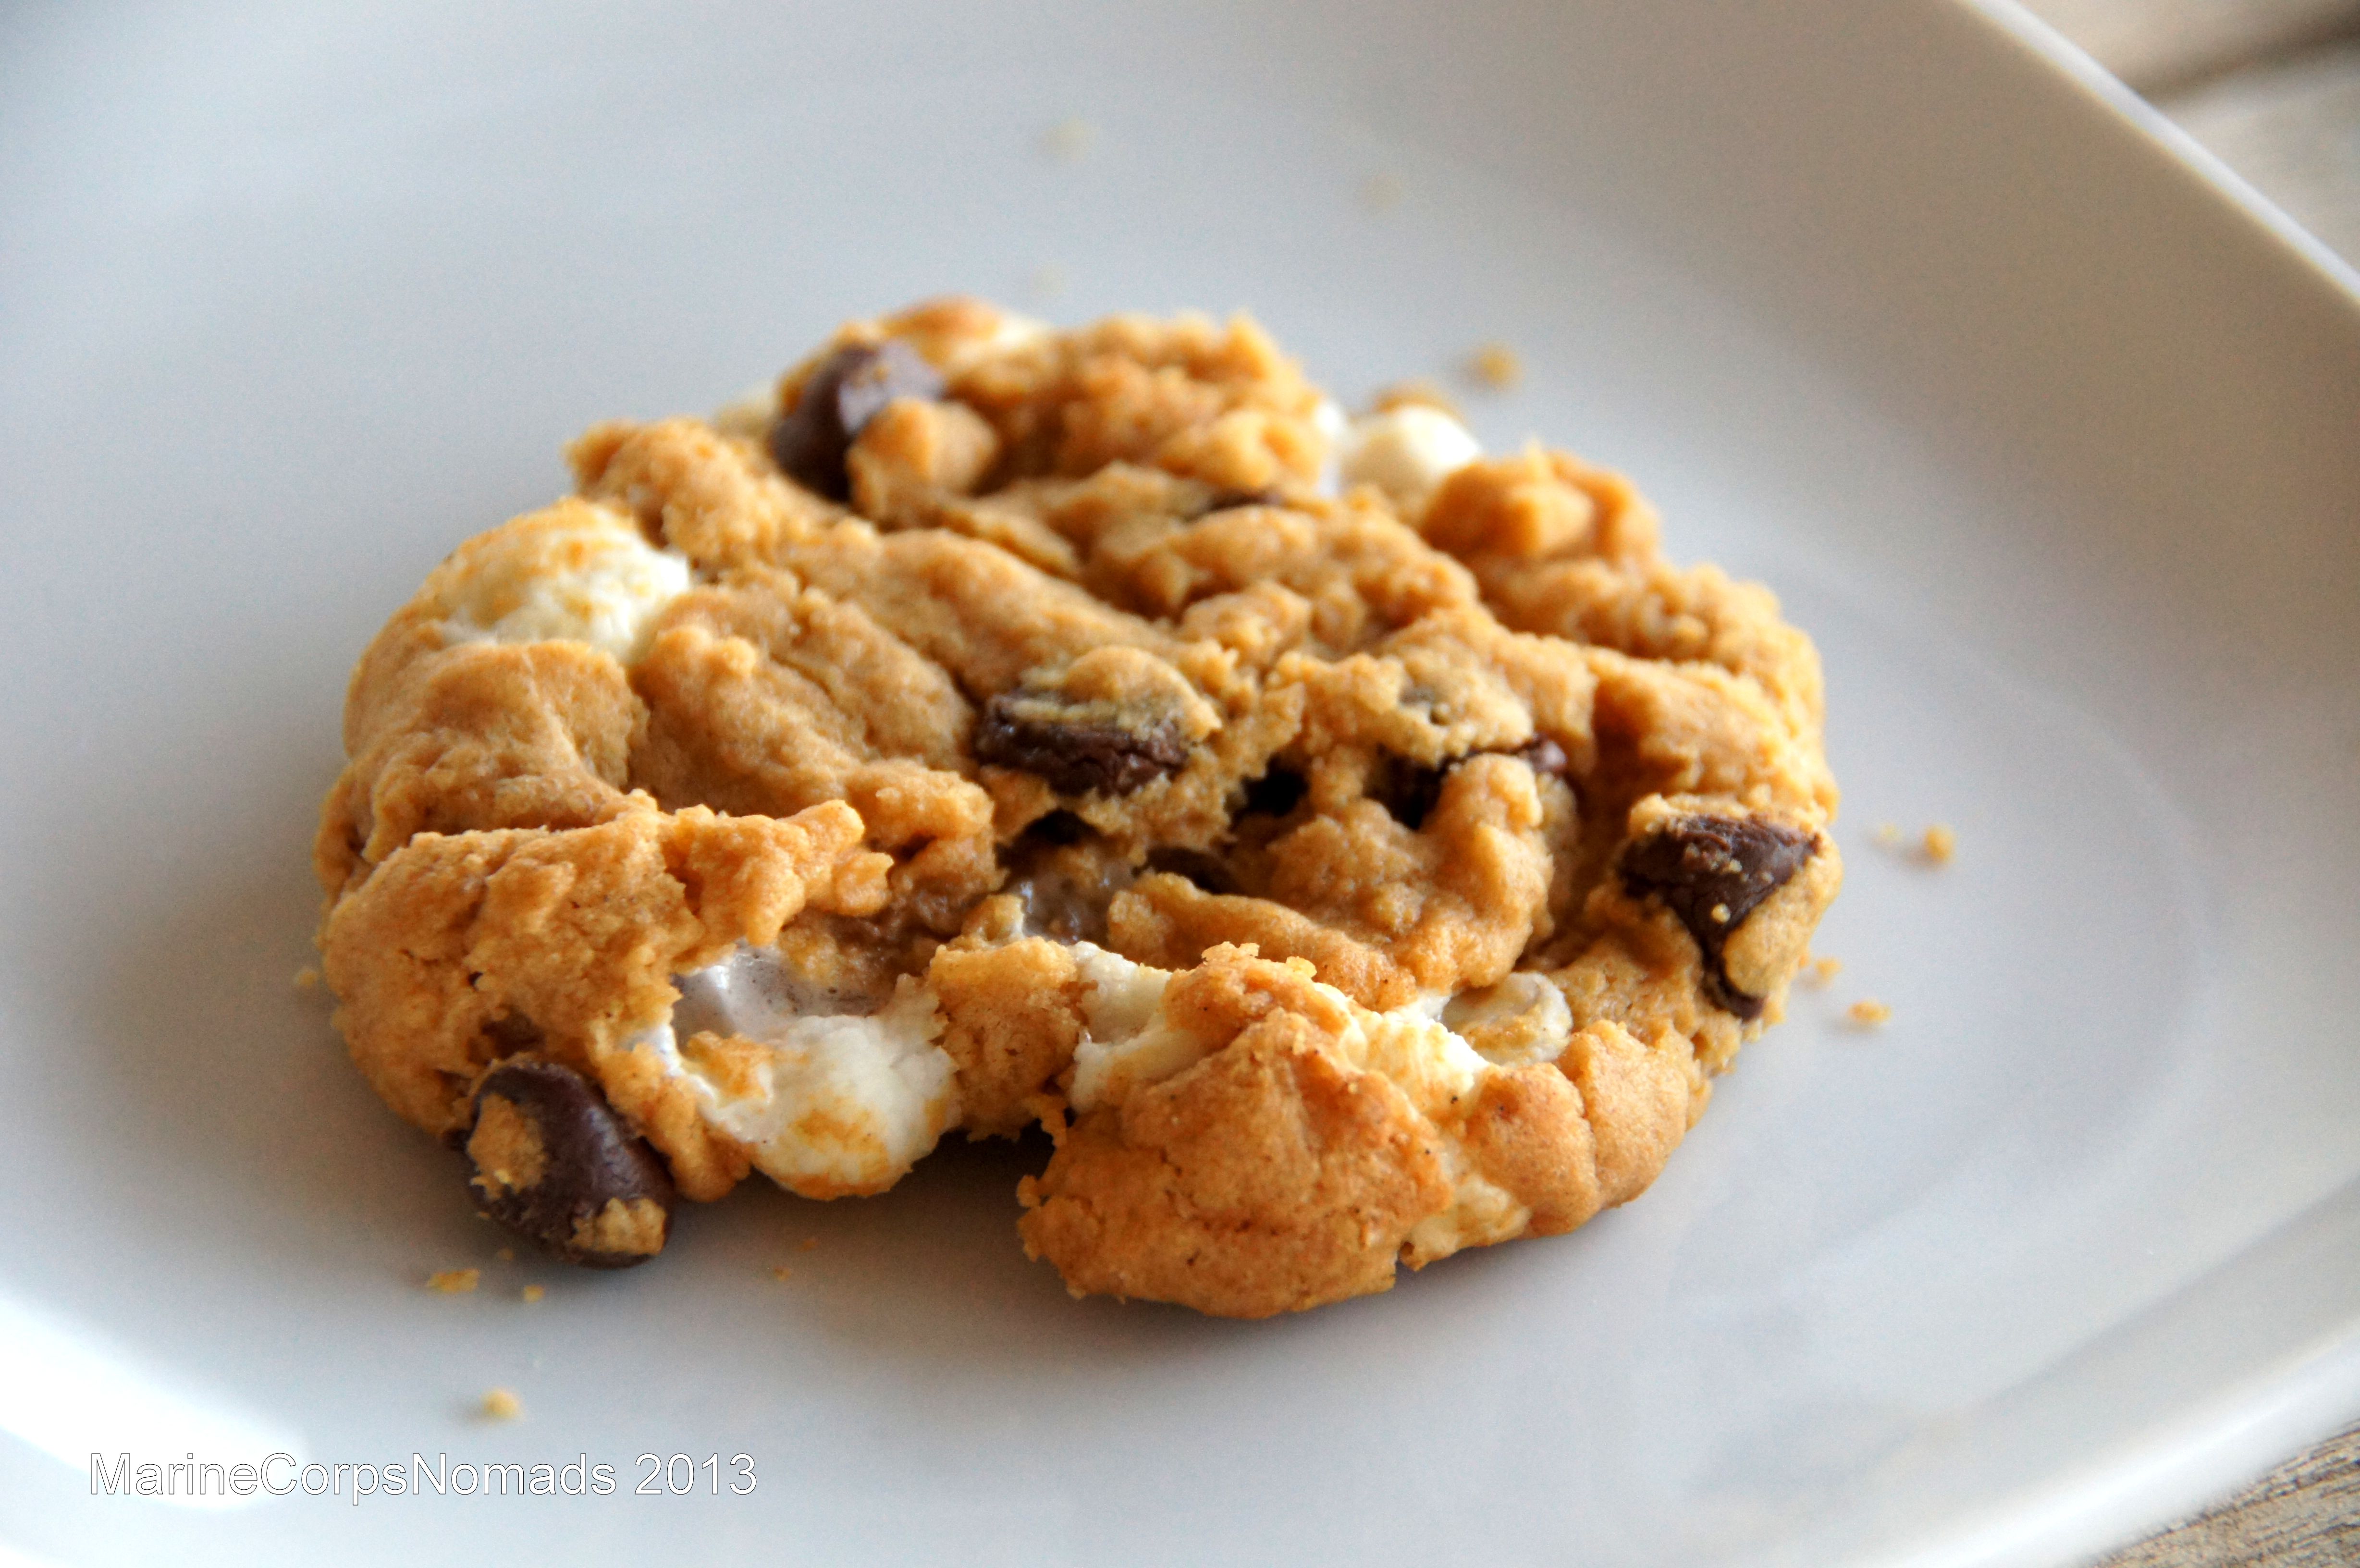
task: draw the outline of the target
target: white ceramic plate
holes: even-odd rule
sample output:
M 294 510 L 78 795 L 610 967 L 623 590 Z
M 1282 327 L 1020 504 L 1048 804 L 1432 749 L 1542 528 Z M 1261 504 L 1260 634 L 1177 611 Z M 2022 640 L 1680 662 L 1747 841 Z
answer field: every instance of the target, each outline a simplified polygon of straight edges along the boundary
M 956 6 L 877 1 L 825 6 L 12 7 L 0 20 L 0 1563 L 563 1561 L 1719 1564 L 2059 1563 L 2137 1532 L 2360 1412 L 2360 1082 L 2352 1000 L 2360 854 L 2360 320 L 2351 279 L 2242 209 L 1999 18 L 1931 0 Z M 705 408 L 774 370 L 842 317 L 955 288 L 1006 296 L 1069 321 L 1115 308 L 1250 307 L 1348 398 L 1503 338 L 1530 368 L 1522 390 L 1472 403 L 1487 440 L 1540 432 L 1635 474 L 1666 510 L 1673 550 L 1768 580 L 1825 650 L 1851 880 L 1821 938 L 1845 971 L 1746 1057 L 1653 1192 L 1570 1237 L 1452 1260 L 1382 1297 L 1257 1326 L 1067 1297 L 1013 1239 L 1015 1152 L 951 1150 L 887 1199 L 820 1206 L 755 1190 L 689 1216 L 661 1265 L 613 1279 L 497 1262 L 442 1151 L 393 1121 L 347 1067 L 317 999 L 290 990 L 315 910 L 303 855 L 350 659 L 452 543 L 558 491 L 557 442 L 595 418 Z M 270 1497 L 225 1508 L 92 1495 L 91 1452 L 152 1463 L 279 1449 L 321 1465 L 610 1465 L 613 1497 Z M 1956 826 L 1948 869 L 1880 850 L 1873 827 Z M 1072 117 L 1098 132 L 1078 162 L 1044 156 L 1043 135 Z M 483 1265 L 480 1293 L 429 1295 L 430 1269 Z M 524 1401 L 512 1425 L 470 1413 L 495 1384 Z M 1879 1032 L 1841 1021 L 1864 995 L 1895 1009 Z

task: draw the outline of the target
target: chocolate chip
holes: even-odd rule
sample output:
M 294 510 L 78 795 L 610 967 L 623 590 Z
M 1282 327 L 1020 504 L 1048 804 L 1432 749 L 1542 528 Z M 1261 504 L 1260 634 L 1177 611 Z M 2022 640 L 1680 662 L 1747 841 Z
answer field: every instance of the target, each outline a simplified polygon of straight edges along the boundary
M 1162 846 L 1150 851 L 1146 862 L 1151 870 L 1181 876 L 1207 893 L 1230 896 L 1242 890 L 1236 877 L 1224 860 L 1207 851 L 1177 846 Z
M 1382 759 L 1370 791 L 1397 821 L 1415 832 L 1437 802 L 1444 780 L 1466 757 L 1452 757 L 1432 768 L 1389 756 Z M 1565 777 L 1570 772 L 1570 761 L 1561 746 L 1544 735 L 1520 748 L 1503 754 L 1524 759 L 1536 775 Z
M 1704 989 L 1710 1001 L 1745 1020 L 1759 1017 L 1765 1000 L 1737 990 L 1729 981 L 1723 963 L 1723 946 L 1754 909 L 1800 870 L 1813 854 L 1814 837 L 1792 828 L 1758 821 L 1688 815 L 1676 818 L 1625 850 L 1619 864 L 1622 879 L 1634 894 L 1655 894 L 1680 920 L 1697 943 L 1705 961 Z
M 1017 692 L 995 697 L 988 703 L 975 734 L 973 751 L 978 760 L 1037 774 L 1063 795 L 1098 793 L 1126 794 L 1185 766 L 1189 752 L 1178 736 L 1164 726 L 1136 731 L 1099 723 L 1068 723 L 1043 716 L 1037 711 L 1047 705 L 1038 694 Z
M 1307 791 L 1308 784 L 1302 775 L 1286 768 L 1273 767 L 1262 776 L 1247 782 L 1243 812 L 1283 817 L 1293 811 Z
M 1388 756 L 1381 759 L 1369 792 L 1403 825 L 1415 832 L 1437 802 L 1448 767 L 1427 767 Z
M 663 1162 L 644 1140 L 633 1135 L 593 1083 L 569 1068 L 539 1058 L 517 1057 L 497 1065 L 483 1079 L 475 1097 L 475 1125 L 465 1147 L 479 1209 L 564 1260 L 593 1268 L 621 1268 L 643 1262 L 662 1248 L 675 1193 Z
M 769 439 L 772 454 L 781 470 L 806 487 L 841 502 L 850 495 L 845 458 L 851 445 L 869 420 L 896 397 L 938 398 L 945 388 L 943 376 L 903 341 L 889 340 L 880 345 L 847 345 L 821 363 L 804 382 L 795 406 L 774 423 Z

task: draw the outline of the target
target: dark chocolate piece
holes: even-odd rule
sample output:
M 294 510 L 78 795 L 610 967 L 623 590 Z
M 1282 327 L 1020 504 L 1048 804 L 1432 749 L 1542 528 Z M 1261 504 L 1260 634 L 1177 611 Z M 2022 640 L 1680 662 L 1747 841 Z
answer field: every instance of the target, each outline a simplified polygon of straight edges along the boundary
M 572 1069 L 538 1058 L 516 1056 L 491 1069 L 475 1092 L 475 1126 L 466 1143 L 471 1181 L 480 1210 L 565 1261 L 595 1268 L 622 1268 L 646 1261 L 662 1247 L 676 1194 L 664 1164 L 646 1142 L 633 1134 L 592 1083 Z
M 973 754 L 980 761 L 1039 774 L 1060 794 L 1074 796 L 1100 792 L 1123 795 L 1185 767 L 1189 757 L 1185 745 L 1166 727 L 1135 731 L 1098 723 L 1063 723 L 1036 713 L 1044 704 L 1040 695 L 1020 691 L 991 698 L 975 732 Z
M 840 502 L 850 495 L 846 454 L 865 426 L 895 397 L 939 398 L 946 386 L 940 373 L 906 343 L 891 339 L 875 346 L 849 345 L 821 363 L 805 381 L 794 408 L 781 417 L 770 430 L 770 452 L 782 471 L 804 486 Z
M 1786 826 L 1756 821 L 1688 815 L 1674 819 L 1625 850 L 1619 864 L 1622 879 L 1634 894 L 1656 896 L 1677 915 L 1696 942 L 1704 959 L 1704 991 L 1709 1001 L 1745 1020 L 1760 1017 L 1765 999 L 1737 990 L 1728 979 L 1723 961 L 1724 944 L 1756 908 L 1803 867 L 1814 851 L 1814 837 Z
M 1438 801 L 1444 780 L 1466 757 L 1450 757 L 1438 766 L 1428 767 L 1389 756 L 1382 758 L 1370 791 L 1399 822 L 1416 832 Z M 1519 749 L 1500 753 L 1524 760 L 1536 775 L 1568 778 L 1571 760 L 1559 744 L 1545 736 L 1538 736 Z

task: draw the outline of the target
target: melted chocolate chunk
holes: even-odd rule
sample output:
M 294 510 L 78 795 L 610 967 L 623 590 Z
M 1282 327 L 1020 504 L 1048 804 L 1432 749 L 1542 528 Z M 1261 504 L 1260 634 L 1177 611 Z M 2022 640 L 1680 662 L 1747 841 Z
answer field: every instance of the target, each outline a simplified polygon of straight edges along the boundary
M 1262 776 L 1247 782 L 1242 812 L 1283 817 L 1293 811 L 1307 792 L 1308 784 L 1302 775 L 1283 768 L 1273 767 Z
M 1022 692 L 995 697 L 989 702 L 975 733 L 973 750 L 978 760 L 1037 774 L 1060 794 L 1073 796 L 1098 792 L 1124 795 L 1185 767 L 1189 757 L 1185 745 L 1169 730 L 1161 728 L 1135 732 L 1102 723 L 1062 723 L 1021 710 L 1037 706 L 1040 699 Z
M 645 1261 L 662 1247 L 674 1202 L 674 1187 L 662 1161 L 644 1140 L 633 1135 L 593 1083 L 569 1068 L 534 1057 L 511 1058 L 488 1073 L 475 1093 L 475 1127 L 465 1146 L 473 1190 L 480 1210 L 565 1261 L 595 1268 L 623 1268 Z
M 1709 1001 L 1745 1020 L 1760 1017 L 1765 999 L 1739 991 L 1729 982 L 1723 961 L 1724 945 L 1752 911 L 1806 865 L 1815 847 L 1812 836 L 1785 826 L 1762 822 L 1691 815 L 1677 818 L 1625 850 L 1619 864 L 1622 879 L 1633 893 L 1656 895 L 1679 919 L 1695 940 L 1704 959 L 1704 990 Z
M 945 385 L 941 374 L 904 342 L 890 340 L 875 346 L 852 345 L 839 350 L 815 368 L 803 386 L 795 407 L 774 423 L 769 439 L 773 458 L 787 474 L 812 490 L 841 502 L 850 495 L 845 460 L 851 445 L 870 419 L 895 397 L 939 398 Z
M 1151 870 L 1181 876 L 1207 893 L 1228 896 L 1241 891 L 1240 883 L 1222 858 L 1206 851 L 1177 846 L 1164 846 L 1150 850 L 1146 864 Z

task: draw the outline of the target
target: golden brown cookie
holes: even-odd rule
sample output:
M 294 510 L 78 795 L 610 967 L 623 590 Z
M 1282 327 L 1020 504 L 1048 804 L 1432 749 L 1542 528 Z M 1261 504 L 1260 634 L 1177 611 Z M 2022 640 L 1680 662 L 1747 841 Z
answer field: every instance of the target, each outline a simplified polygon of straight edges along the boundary
M 1762 589 L 1660 559 L 1655 515 L 1621 477 L 1541 449 L 1490 459 L 1446 408 L 1397 397 L 1349 419 L 1251 321 L 1120 317 L 1066 332 L 959 299 L 847 326 L 766 392 L 714 418 L 599 425 L 570 448 L 579 494 L 464 542 L 385 627 L 353 676 L 343 773 L 323 806 L 314 861 L 330 902 L 321 941 L 355 1062 L 396 1111 L 466 1151 L 476 1203 L 560 1256 L 615 1267 L 662 1247 L 673 1195 L 713 1200 L 754 1171 L 814 1199 L 884 1191 L 952 1129 L 982 1138 L 1047 1127 L 1055 1153 L 1023 1190 L 1022 1241 L 1073 1288 L 1253 1317 L 1368 1292 L 1462 1247 L 1568 1230 L 1649 1184 L 1743 1042 L 1773 1020 L 1839 880 L 1816 652 Z

